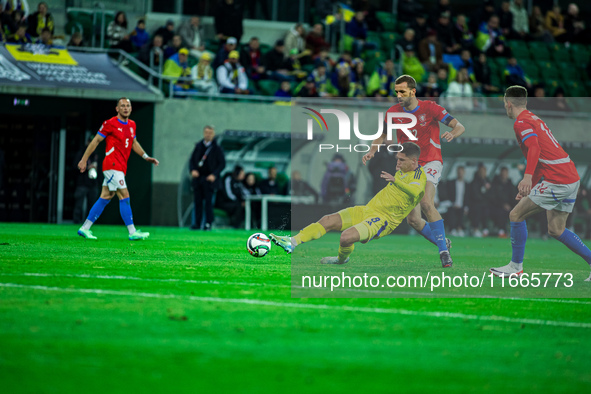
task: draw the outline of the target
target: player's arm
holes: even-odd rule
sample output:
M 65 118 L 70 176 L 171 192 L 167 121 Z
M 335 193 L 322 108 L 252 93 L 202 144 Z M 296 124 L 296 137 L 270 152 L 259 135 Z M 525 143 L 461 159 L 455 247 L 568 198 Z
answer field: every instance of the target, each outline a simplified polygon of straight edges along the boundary
M 371 147 L 370 151 L 363 156 L 362 161 L 363 164 L 366 165 L 367 161 L 371 160 L 374 156 L 377 150 L 378 150 L 378 146 L 384 141 L 385 137 L 385 133 L 382 134 L 382 135 L 373 141 Z
M 98 146 L 104 139 L 104 137 L 99 134 L 97 134 L 90 143 L 87 147 L 83 156 L 78 164 L 78 167 L 81 173 L 85 172 L 86 170 L 88 160 L 90 156 L 91 156 Z
M 393 183 L 396 187 L 406 194 L 414 198 L 420 194 L 424 190 L 425 186 L 425 182 L 420 179 L 413 179 L 409 184 L 399 180 L 396 180 L 395 176 L 388 173 L 382 170 L 380 177 L 384 179 L 389 182 Z
M 518 185 L 518 190 L 521 197 L 527 196 L 530 192 L 533 184 L 532 180 L 538 163 L 541 151 L 539 144 L 537 135 L 533 132 L 523 138 L 522 142 L 528 149 L 527 160 L 527 164 L 524 176 L 522 180 Z
M 134 138 L 134 142 L 133 143 L 132 148 L 134 151 L 136 153 L 148 162 L 156 165 L 157 166 L 159 165 L 159 161 L 156 159 L 151 157 L 146 153 L 137 140 L 137 138 Z
M 452 117 L 449 114 L 440 121 L 445 124 L 453 130 L 450 131 L 446 131 L 441 137 L 445 139 L 448 143 L 454 139 L 462 135 L 465 131 L 465 127 L 456 119 Z M 448 119 L 445 118 L 448 117 Z

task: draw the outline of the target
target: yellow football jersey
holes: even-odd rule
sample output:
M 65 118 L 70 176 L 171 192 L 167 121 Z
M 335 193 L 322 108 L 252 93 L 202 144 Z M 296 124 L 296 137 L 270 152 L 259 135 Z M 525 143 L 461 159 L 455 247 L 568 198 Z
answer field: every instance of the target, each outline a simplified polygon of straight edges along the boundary
M 390 216 L 401 216 L 406 217 L 416 206 L 422 198 L 425 192 L 425 188 L 427 179 L 423 168 L 420 166 L 415 170 L 404 173 L 398 170 L 395 175 L 395 183 L 390 183 L 373 197 L 367 205 L 367 207 Z

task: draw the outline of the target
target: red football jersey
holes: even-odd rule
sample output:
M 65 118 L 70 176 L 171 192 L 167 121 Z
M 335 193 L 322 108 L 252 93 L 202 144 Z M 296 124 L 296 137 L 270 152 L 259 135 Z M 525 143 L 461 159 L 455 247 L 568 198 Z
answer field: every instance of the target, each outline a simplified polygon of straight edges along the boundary
M 442 162 L 439 122 L 443 122 L 450 116 L 445 109 L 433 101 L 427 100 L 418 100 L 418 106 L 412 111 L 408 111 L 403 108 L 401 104 L 397 104 L 388 109 L 387 113 L 405 112 L 414 114 L 417 118 L 417 123 L 415 127 L 410 130 L 418 139 L 417 141 L 411 141 L 402 130 L 397 129 L 397 143 L 400 144 L 410 141 L 416 143 L 421 148 L 421 152 L 419 160 L 419 165 L 424 165 L 429 162 L 434 161 Z M 392 118 L 393 124 L 402 124 L 412 122 L 407 118 Z M 384 131 L 388 130 L 384 127 Z
M 131 152 L 133 143 L 136 136 L 136 125 L 134 121 L 130 119 L 125 123 L 120 120 L 116 116 L 105 121 L 97 133 L 104 138 L 106 142 L 106 155 L 103 164 L 103 171 L 110 170 L 117 170 L 126 173 L 127 167 L 127 162 Z
M 538 116 L 525 109 L 516 119 L 514 125 L 515 134 L 523 154 L 527 159 L 528 148 L 524 143 L 525 140 L 532 138 L 536 139 L 541 151 L 539 160 L 532 175 L 532 181 L 535 185 L 543 176 L 545 181 L 556 184 L 571 184 L 576 182 L 580 179 L 574 163 L 560 145 L 548 127 Z

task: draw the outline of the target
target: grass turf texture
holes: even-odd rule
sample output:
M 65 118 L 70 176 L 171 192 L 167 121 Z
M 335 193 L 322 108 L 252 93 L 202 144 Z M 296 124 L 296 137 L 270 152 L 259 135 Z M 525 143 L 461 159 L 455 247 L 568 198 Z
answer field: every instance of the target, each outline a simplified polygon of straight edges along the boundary
M 265 258 L 252 258 L 244 248 L 249 233 L 238 231 L 193 232 L 168 228 L 142 228 L 152 234 L 147 242 L 129 242 L 124 226 L 94 226 L 98 241 L 87 241 L 76 235 L 75 226 L 19 225 L 1 223 L 0 234 L 0 378 L 4 392 L 229 392 L 506 392 L 571 392 L 586 390 L 591 383 L 590 340 L 591 300 L 579 299 L 571 303 L 497 299 L 291 299 L 290 293 L 290 258 L 275 246 Z M 368 253 L 377 261 L 392 261 L 394 244 L 400 271 L 412 263 L 423 264 L 434 252 L 421 237 L 394 236 L 356 249 L 355 254 Z M 453 252 L 457 263 L 468 267 L 504 265 L 510 249 L 508 240 L 486 239 L 456 239 Z M 584 264 L 557 242 L 530 240 L 526 249 L 544 255 L 569 256 L 567 260 L 583 272 Z M 337 236 L 330 235 L 318 241 L 319 252 L 336 249 Z M 528 323 L 528 319 L 553 322 L 559 325 Z M 512 321 L 485 320 L 493 316 L 507 317 Z M 305 252 L 318 259 L 313 248 Z M 583 323 L 571 328 L 564 322 Z M 24 273 L 45 274 L 49 276 L 28 276 Z M 402 309 L 416 314 L 397 313 Z

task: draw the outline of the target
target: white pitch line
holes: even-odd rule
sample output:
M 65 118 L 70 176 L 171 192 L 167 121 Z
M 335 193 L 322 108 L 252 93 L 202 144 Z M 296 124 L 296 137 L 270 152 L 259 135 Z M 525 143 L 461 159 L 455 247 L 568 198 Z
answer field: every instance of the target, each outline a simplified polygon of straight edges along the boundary
M 519 318 L 491 315 L 472 315 L 459 313 L 432 311 L 416 311 L 410 310 L 344 306 L 339 306 L 320 304 L 288 303 L 253 299 L 240 299 L 209 297 L 183 296 L 170 294 L 140 293 L 121 291 L 97 289 L 81 289 L 53 287 L 7 283 L 0 283 L 0 287 L 13 288 L 21 288 L 35 290 L 73 293 L 102 294 L 120 296 L 142 297 L 160 299 L 179 299 L 202 302 L 226 303 L 269 306 L 284 308 L 343 311 L 350 312 L 385 314 L 432 317 L 439 318 L 448 318 L 479 321 L 487 321 L 550 326 L 591 329 L 591 323 L 544 320 Z
M 0 273 L 0 276 L 14 276 L 37 277 L 66 277 L 71 278 L 94 279 L 125 280 L 159 282 L 175 282 L 195 284 L 231 285 L 261 287 L 281 287 L 288 288 L 291 286 L 278 284 L 272 284 L 244 282 L 210 281 L 203 281 L 179 279 L 140 278 L 139 277 L 117 276 L 98 275 L 78 274 L 60 274 L 38 273 L 21 273 L 17 274 L 7 273 Z
M 277 284 L 267 284 L 247 282 L 206 281 L 174 279 L 145 278 L 122 276 L 94 275 L 84 274 L 61 274 L 39 273 L 0 273 L 0 276 L 50 277 L 61 277 L 91 279 L 124 280 L 159 282 L 172 282 L 196 284 L 248 286 L 257 287 L 272 287 L 305 289 L 300 286 L 292 286 Z M 507 297 L 487 295 L 463 295 L 447 295 L 443 298 L 454 298 L 452 299 L 465 298 L 501 299 L 505 300 L 542 302 L 591 305 L 591 302 L 572 300 L 568 300 L 545 298 L 538 299 L 532 298 Z M 338 288 L 338 291 L 367 293 L 372 294 L 422 296 L 437 296 L 429 298 L 441 298 L 432 293 L 422 292 L 410 292 L 406 291 L 392 292 L 373 290 Z M 328 288 L 317 288 L 325 290 Z

